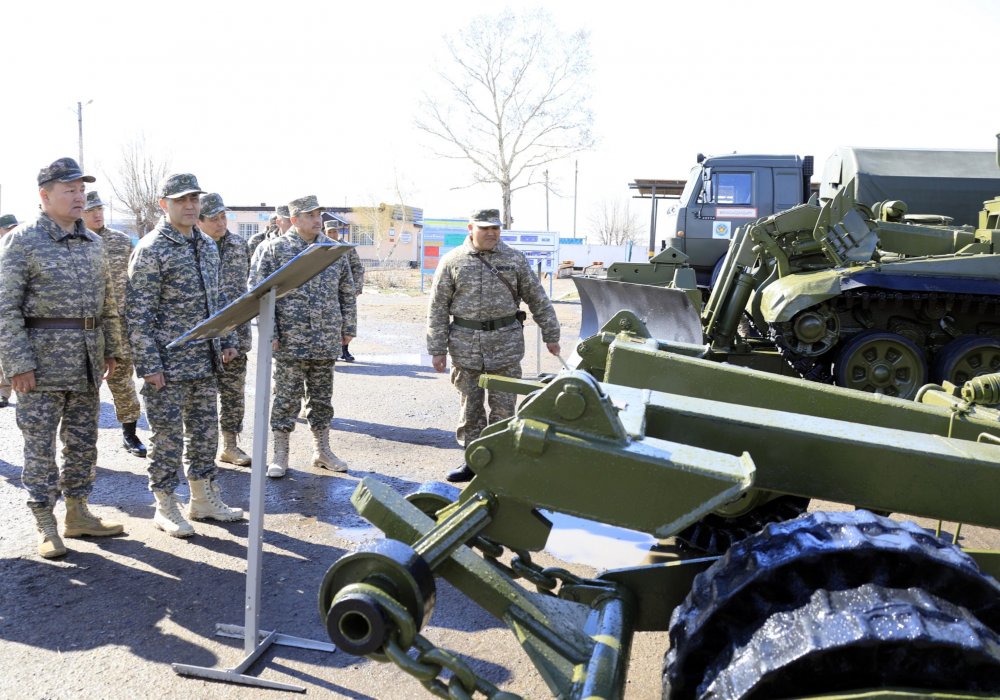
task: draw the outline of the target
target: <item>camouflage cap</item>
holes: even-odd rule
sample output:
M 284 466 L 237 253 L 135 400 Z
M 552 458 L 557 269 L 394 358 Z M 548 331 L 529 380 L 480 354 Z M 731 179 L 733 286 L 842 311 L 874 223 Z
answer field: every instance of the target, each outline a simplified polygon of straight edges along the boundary
M 470 217 L 470 223 L 483 227 L 492 226 L 502 226 L 499 209 L 482 209 L 473 211 Z
M 275 214 L 280 217 L 285 218 L 290 218 L 289 208 L 288 205 L 280 205 L 275 207 Z
M 159 183 L 158 190 L 158 198 L 164 198 L 173 199 L 194 193 L 202 194 L 204 192 L 200 188 L 196 178 L 193 174 L 186 173 L 168 175 Z
M 0 228 L 7 228 L 19 225 L 15 215 L 11 214 L 0 216 Z
M 324 222 L 324 231 L 328 231 L 332 229 L 335 230 L 338 228 L 338 222 L 334 220 L 329 220 Z
M 216 193 L 203 194 L 200 198 L 200 216 L 204 218 L 211 217 L 227 209 L 220 194 Z
M 100 207 L 106 206 L 95 189 L 86 193 L 86 202 L 84 207 L 84 211 L 88 211 Z
M 95 177 L 84 174 L 76 161 L 68 157 L 58 159 L 39 171 L 37 179 L 38 187 L 53 181 L 58 181 L 64 183 L 82 179 L 85 182 L 92 183 L 96 181 Z
M 308 195 L 291 201 L 288 205 L 288 209 L 290 217 L 298 216 L 299 213 L 314 211 L 321 208 L 315 195 Z

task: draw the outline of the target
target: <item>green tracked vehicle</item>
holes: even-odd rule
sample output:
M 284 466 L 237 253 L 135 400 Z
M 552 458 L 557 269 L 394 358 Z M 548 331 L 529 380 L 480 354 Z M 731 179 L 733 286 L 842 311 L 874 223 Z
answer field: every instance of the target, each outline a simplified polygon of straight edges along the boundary
M 706 357 L 865 391 L 909 398 L 927 381 L 961 383 L 976 376 L 1000 370 L 1000 230 L 995 228 L 1000 201 L 989 202 L 979 229 L 949 226 L 945 217 L 907 217 L 904 202 L 881 202 L 872 209 L 853 201 L 853 188 L 847 186 L 822 206 L 811 202 L 762 219 L 738 229 L 699 319 L 696 315 L 697 301 L 682 254 L 667 248 L 647 264 L 618 264 L 609 270 L 607 280 L 576 279 L 583 308 L 582 338 L 590 335 L 619 309 L 633 311 L 663 341 L 706 344 Z

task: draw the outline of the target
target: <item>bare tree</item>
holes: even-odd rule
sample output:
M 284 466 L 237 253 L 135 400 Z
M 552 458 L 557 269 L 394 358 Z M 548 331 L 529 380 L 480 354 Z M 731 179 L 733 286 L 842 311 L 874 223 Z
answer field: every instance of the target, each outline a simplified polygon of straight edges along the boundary
M 454 38 L 445 39 L 451 60 L 448 66 L 438 72 L 442 88 L 424 94 L 416 126 L 444 143 L 444 149 L 436 152 L 442 157 L 470 161 L 475 169 L 472 184 L 497 183 L 501 189 L 504 227 L 510 229 L 513 219 L 511 211 L 512 192 L 540 183 L 539 167 L 593 146 L 594 140 L 590 129 L 592 122 L 587 82 L 591 71 L 588 32 L 581 30 L 568 34 L 561 32 L 543 9 L 519 17 L 508 10 L 497 16 L 483 16 L 474 20 Z
M 144 137 L 140 135 L 122 147 L 121 160 L 116 178 L 107 178 L 111 185 L 116 201 L 122 211 L 130 213 L 134 219 L 136 234 L 141 237 L 154 227 L 161 214 L 158 203 L 157 188 L 160 181 L 168 174 L 169 164 L 165 161 L 160 161 L 151 154 Z
M 594 210 L 589 220 L 590 233 L 603 245 L 622 245 L 629 242 L 634 243 L 644 232 L 644 228 L 637 215 L 632 210 L 628 201 L 606 199 L 595 205 Z
M 353 212 L 371 237 L 376 259 L 376 274 L 371 276 L 377 285 L 390 287 L 401 286 L 406 274 L 400 274 L 402 268 L 389 263 L 402 238 L 408 224 L 412 225 L 415 219 L 415 210 L 404 203 L 404 198 L 397 176 L 394 186 L 395 204 L 379 203 L 373 198 L 371 206 L 353 209 Z M 408 260 L 404 266 L 408 268 Z

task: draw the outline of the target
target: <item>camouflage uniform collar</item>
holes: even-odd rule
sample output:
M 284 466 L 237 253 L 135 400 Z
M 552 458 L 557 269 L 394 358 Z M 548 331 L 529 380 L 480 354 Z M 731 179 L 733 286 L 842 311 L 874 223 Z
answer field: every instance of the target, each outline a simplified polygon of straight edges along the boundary
M 82 219 L 77 219 L 74 223 L 74 228 L 72 232 L 68 232 L 63 229 L 52 219 L 44 211 L 39 214 L 38 224 L 53 240 L 58 242 L 63 240 L 69 236 L 75 236 L 83 238 L 90 241 L 95 241 L 94 234 L 90 232 L 83 223 Z
M 472 242 L 472 237 L 470 233 L 466 238 L 463 245 L 468 255 L 477 255 L 481 253 L 489 254 L 500 253 L 508 253 L 511 249 L 502 240 L 498 240 L 497 244 L 492 250 L 486 251 L 481 251 L 475 248 Z
M 192 237 L 187 237 L 171 224 L 165 216 L 162 216 L 155 227 L 155 231 L 162 233 L 168 239 L 177 244 L 189 244 L 193 237 L 196 240 L 202 237 L 201 231 L 194 225 L 192 232 Z

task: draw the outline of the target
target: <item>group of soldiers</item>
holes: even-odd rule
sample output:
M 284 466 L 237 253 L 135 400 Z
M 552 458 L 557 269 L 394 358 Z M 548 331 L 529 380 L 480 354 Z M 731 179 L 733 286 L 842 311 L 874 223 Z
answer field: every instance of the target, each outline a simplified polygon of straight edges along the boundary
M 249 323 L 221 338 L 168 347 L 171 341 L 233 301 L 313 242 L 332 242 L 322 235 L 322 211 L 315 196 L 302 197 L 287 204 L 287 230 L 260 243 L 251 259 L 247 245 L 227 228 L 226 207 L 220 195 L 203 191 L 192 173 L 166 176 L 157 189 L 162 219 L 134 248 L 128 236 L 103 225 L 103 201 L 85 186 L 96 181 L 71 158 L 61 158 L 38 172 L 40 212 L 34 221 L 13 223 L 0 241 L 0 367 L 17 397 L 16 420 L 25 442 L 22 481 L 38 530 L 38 553 L 47 559 L 67 554 L 62 537 L 117 535 L 125 528 L 90 511 L 88 501 L 96 474 L 99 386 L 108 380 L 127 450 L 142 457 L 147 451 L 134 431 L 140 411 L 132 373 L 143 379 L 141 393 L 151 432 L 148 472 L 155 503 L 154 526 L 175 537 L 195 534 L 189 519 L 239 520 L 244 511 L 226 505 L 216 480 L 219 431 L 224 439 L 219 459 L 242 466 L 251 462 L 236 440 L 242 429 L 247 355 L 252 346 Z M 280 478 L 288 468 L 288 442 L 304 393 L 306 414 L 314 437 L 313 466 L 345 471 L 347 467 L 329 447 L 333 364 L 356 333 L 356 291 L 349 256 L 344 256 L 300 289 L 278 301 L 273 339 L 276 380 L 271 424 L 276 451 L 267 475 Z M 183 465 L 191 489 L 185 516 L 176 490 Z M 61 493 L 67 504 L 61 538 L 53 509 Z M 56 462 L 57 435 L 63 445 L 61 471 Z
M 96 181 L 71 158 L 61 158 L 38 172 L 40 212 L 35 220 L 21 223 L 9 216 L 0 218 L 0 229 L 11 223 L 0 243 L 0 367 L 17 395 L 16 420 L 24 439 L 23 485 L 38 528 L 38 554 L 48 559 L 66 554 L 53 509 L 60 495 L 67 501 L 63 537 L 117 535 L 125 528 L 92 512 L 88 504 L 96 473 L 99 391 L 102 380 L 109 381 L 126 450 L 143 457 L 147 450 L 135 432 L 140 410 L 132 373 L 143 380 L 140 392 L 151 431 L 148 472 L 155 503 L 153 525 L 174 537 L 194 535 L 189 519 L 240 520 L 244 510 L 226 505 L 216 480 L 219 432 L 224 440 L 220 460 L 246 467 L 251 459 L 238 445 L 245 410 L 244 389 L 251 334 L 248 322 L 224 337 L 169 346 L 172 341 L 257 285 L 314 243 L 328 243 L 318 198 L 310 194 L 277 208 L 270 227 L 247 242 L 227 230 L 227 210 L 220 194 L 203 192 L 194 174 L 170 174 L 159 184 L 158 201 L 164 216 L 134 247 L 128 235 L 105 227 L 101 197 L 85 186 Z M 553 307 L 523 254 L 501 242 L 498 210 L 480 210 L 471 214 L 465 243 L 443 257 L 434 276 L 428 315 L 427 348 L 437 372 L 446 371 L 448 353 L 452 358 L 451 380 L 462 398 L 456 438 L 466 448 L 489 423 L 512 416 L 516 397 L 510 393 L 486 392 L 478 385 L 483 372 L 519 378 L 524 350 L 522 301 L 526 302 L 550 352 L 559 355 L 559 325 Z M 330 450 L 333 374 L 336 359 L 352 359 L 347 346 L 357 333 L 357 298 L 363 282 L 363 269 L 353 248 L 320 274 L 276 302 L 273 343 L 275 383 L 271 417 L 273 451 L 266 475 L 280 479 L 289 469 L 289 441 L 301 408 L 313 434 L 312 466 L 346 472 L 347 464 Z M 191 489 L 185 517 L 177 492 L 183 465 Z M 475 475 L 465 462 L 446 476 L 454 482 L 468 481 Z M 56 436 L 63 442 L 61 473 L 56 461 Z

